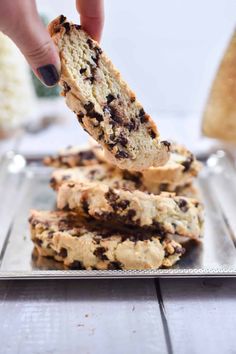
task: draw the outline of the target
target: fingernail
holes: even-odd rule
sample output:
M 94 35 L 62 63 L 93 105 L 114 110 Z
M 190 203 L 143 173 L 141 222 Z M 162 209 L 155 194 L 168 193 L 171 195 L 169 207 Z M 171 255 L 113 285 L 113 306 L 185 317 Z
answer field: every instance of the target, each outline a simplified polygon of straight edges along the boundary
M 53 64 L 47 64 L 49 65 L 42 66 L 36 69 L 41 79 L 46 86 L 54 86 L 59 80 L 59 74 L 56 68 Z

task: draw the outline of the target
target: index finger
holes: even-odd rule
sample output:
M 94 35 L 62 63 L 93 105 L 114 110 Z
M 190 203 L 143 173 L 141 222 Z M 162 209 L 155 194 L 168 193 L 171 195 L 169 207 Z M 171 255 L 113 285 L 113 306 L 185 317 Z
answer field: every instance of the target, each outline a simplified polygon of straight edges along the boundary
M 104 7 L 103 0 L 76 0 L 76 7 L 80 15 L 80 21 L 83 28 L 92 38 L 100 42 L 103 27 L 104 23 Z

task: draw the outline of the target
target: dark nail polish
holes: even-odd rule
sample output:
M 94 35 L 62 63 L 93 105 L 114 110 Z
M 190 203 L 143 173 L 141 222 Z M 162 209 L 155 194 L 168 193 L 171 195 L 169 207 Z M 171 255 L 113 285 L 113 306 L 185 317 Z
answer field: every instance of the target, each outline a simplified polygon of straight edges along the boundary
M 47 64 L 49 65 L 42 66 L 36 69 L 41 79 L 44 83 L 45 85 L 50 86 L 54 86 L 59 80 L 59 74 L 56 68 L 53 64 Z

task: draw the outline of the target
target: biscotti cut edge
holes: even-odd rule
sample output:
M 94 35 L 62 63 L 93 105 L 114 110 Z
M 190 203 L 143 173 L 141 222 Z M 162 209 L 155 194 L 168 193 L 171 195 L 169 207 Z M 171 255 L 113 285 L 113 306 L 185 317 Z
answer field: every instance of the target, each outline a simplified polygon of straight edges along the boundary
M 142 170 L 152 166 L 156 166 L 163 165 L 169 159 L 169 143 L 165 141 L 160 141 L 158 132 L 154 123 L 148 114 L 146 114 L 141 105 L 136 99 L 134 94 L 129 88 L 111 62 L 102 51 L 96 42 L 91 39 L 78 25 L 70 24 L 64 16 L 60 16 L 49 24 L 49 31 L 55 44 L 58 48 L 61 59 L 61 72 L 60 85 L 63 87 L 67 105 L 76 113 L 80 123 L 87 132 L 99 143 L 103 146 L 107 157 L 110 162 L 123 169 L 136 170 Z M 77 53 L 72 56 L 73 51 L 68 42 L 76 43 L 75 47 L 78 53 L 83 47 L 82 58 L 78 58 Z M 87 68 L 81 67 L 86 61 Z M 88 74 L 82 73 L 81 75 L 82 70 L 87 70 Z M 81 41 L 80 47 L 77 46 L 80 39 Z M 77 61 L 75 64 L 75 57 Z

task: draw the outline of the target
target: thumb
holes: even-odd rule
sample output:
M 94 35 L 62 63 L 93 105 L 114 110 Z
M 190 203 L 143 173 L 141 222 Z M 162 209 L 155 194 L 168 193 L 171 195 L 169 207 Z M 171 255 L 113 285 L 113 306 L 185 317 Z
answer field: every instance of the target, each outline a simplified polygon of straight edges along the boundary
M 32 4 L 24 10 L 20 17 L 20 26 L 14 29 L 14 26 L 10 32 L 11 33 L 7 33 L 19 48 L 25 57 L 37 77 L 47 86 L 54 86 L 59 81 L 60 65 L 60 61 L 58 53 L 52 41 L 37 12 L 35 3 L 31 0 L 28 4 Z

